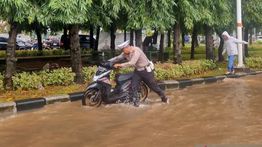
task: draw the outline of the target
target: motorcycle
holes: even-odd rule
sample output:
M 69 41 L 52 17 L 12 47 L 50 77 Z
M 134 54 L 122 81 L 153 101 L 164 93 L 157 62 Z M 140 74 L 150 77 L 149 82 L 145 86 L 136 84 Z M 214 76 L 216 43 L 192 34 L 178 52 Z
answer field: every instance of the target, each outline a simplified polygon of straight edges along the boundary
M 82 105 L 86 105 L 98 107 L 103 103 L 105 104 L 122 103 L 132 103 L 131 90 L 131 80 L 134 73 L 132 72 L 125 74 L 116 74 L 115 79 L 116 84 L 114 88 L 112 88 L 112 86 L 110 82 L 110 74 L 114 68 L 113 69 L 113 64 L 109 61 L 108 61 L 98 66 L 97 70 L 93 78 L 93 82 L 88 85 L 84 93 L 84 97 L 82 99 Z M 138 93 L 140 101 L 142 102 L 146 100 L 149 92 L 149 88 L 147 86 L 144 82 L 141 82 L 138 88 Z

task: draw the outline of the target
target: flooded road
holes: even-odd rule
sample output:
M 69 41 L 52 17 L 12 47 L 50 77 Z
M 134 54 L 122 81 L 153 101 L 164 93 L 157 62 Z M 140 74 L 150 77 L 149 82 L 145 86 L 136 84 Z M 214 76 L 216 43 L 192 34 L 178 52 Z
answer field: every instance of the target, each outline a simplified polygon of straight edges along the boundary
M 150 96 L 150 100 L 139 108 L 123 104 L 103 106 L 99 108 L 82 107 L 80 102 L 69 103 L 60 103 L 46 106 L 45 108 L 0 119 L 0 147 L 71 147 L 126 146 L 152 146 L 193 147 L 198 144 L 258 144 L 262 145 L 262 75 L 257 75 L 236 79 L 225 79 L 224 82 L 206 85 L 193 86 L 182 90 L 174 91 L 168 90 L 167 94 L 171 99 L 171 104 L 162 104 L 157 96 L 151 92 Z

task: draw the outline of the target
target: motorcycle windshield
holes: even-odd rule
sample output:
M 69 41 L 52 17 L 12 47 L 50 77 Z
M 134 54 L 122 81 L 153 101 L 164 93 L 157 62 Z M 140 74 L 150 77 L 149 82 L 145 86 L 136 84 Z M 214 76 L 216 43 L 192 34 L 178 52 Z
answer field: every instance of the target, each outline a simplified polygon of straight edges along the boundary
M 96 71 L 96 76 L 103 75 L 101 74 L 105 73 L 109 71 L 109 69 L 99 66 L 97 72 Z

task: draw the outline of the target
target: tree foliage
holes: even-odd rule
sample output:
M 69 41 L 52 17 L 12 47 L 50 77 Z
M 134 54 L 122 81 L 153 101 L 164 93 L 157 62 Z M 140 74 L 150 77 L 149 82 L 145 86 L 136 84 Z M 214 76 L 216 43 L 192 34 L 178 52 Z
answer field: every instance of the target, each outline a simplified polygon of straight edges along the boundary
M 261 18 L 262 10 L 262 1 L 260 0 L 244 0 L 243 3 L 243 15 L 244 19 L 243 19 L 245 24 L 256 26 L 261 26 L 262 22 L 262 16 Z
M 88 17 L 86 17 L 89 11 L 92 1 L 90 0 L 50 0 L 48 3 L 44 4 L 43 8 L 43 12 L 44 18 L 40 20 L 44 20 L 44 22 L 61 22 L 65 24 L 79 24 L 84 23 L 86 22 Z
M 174 23 L 175 19 L 173 15 L 172 14 L 172 9 L 175 4 L 176 3 L 172 0 L 161 0 L 157 1 L 149 0 L 145 1 L 137 0 L 130 0 L 128 4 L 130 6 L 127 8 L 128 18 L 128 27 L 133 29 L 148 28 L 156 28 L 162 30 L 169 28 L 170 28 L 172 23 Z
M 0 18 L 6 21 L 11 22 L 18 22 L 20 23 L 24 21 L 29 18 L 30 14 L 31 15 L 29 10 L 32 8 L 32 3 L 28 0 L 0 0 Z

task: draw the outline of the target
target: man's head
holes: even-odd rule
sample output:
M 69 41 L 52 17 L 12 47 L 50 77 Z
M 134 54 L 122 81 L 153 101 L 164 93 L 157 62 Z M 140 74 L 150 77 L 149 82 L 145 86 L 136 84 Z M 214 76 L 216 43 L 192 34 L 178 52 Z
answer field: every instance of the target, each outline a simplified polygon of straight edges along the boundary
M 123 50 L 121 51 L 125 53 L 123 54 L 129 54 L 131 52 L 131 48 L 129 44 L 129 40 L 127 41 L 125 41 L 125 42 L 118 45 L 117 48 L 121 50 Z
M 229 36 L 228 32 L 224 31 L 222 34 L 222 37 L 224 40 L 228 40 L 230 38 L 230 34 Z

